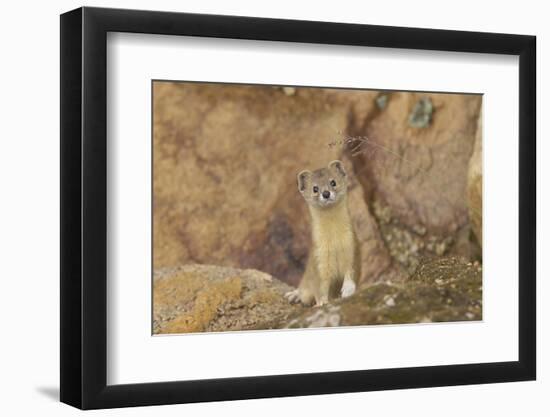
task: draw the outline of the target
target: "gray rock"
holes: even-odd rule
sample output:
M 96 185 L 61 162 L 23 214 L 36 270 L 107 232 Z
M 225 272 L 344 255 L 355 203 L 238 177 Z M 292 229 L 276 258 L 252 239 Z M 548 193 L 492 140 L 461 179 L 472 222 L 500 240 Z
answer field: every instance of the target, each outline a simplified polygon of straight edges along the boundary
M 429 126 L 431 122 L 433 110 L 433 104 L 429 98 L 421 98 L 415 105 L 412 110 L 409 116 L 409 126 L 416 128 L 425 128 Z

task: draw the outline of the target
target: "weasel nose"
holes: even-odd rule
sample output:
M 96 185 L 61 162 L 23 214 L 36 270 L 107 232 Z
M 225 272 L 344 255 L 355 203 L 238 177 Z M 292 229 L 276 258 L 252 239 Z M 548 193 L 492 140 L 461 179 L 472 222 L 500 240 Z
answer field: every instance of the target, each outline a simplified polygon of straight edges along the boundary
M 328 191 L 323 191 L 322 195 L 324 199 L 328 199 L 330 196 L 330 192 Z

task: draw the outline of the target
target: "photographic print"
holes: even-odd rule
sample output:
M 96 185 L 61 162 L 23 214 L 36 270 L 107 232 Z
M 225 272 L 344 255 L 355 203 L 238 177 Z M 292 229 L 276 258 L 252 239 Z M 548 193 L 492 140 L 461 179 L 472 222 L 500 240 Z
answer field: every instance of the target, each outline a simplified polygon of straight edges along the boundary
M 536 37 L 525 35 L 234 16 L 83 7 L 62 14 L 60 29 L 60 401 L 82 409 L 159 405 L 536 380 Z M 292 355 L 279 355 L 282 344 Z M 346 355 L 332 354 L 345 345 Z
M 152 84 L 153 214 L 153 335 L 210 332 L 473 321 L 482 320 L 482 94 L 449 93 L 153 80 Z

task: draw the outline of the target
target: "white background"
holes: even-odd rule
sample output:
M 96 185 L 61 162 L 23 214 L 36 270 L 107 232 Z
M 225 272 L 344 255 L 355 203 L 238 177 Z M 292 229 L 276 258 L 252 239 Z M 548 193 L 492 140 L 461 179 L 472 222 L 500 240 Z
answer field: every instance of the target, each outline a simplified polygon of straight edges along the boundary
M 113 34 L 108 37 L 108 221 L 108 384 L 118 384 L 314 372 L 508 361 L 517 361 L 517 310 L 518 276 L 510 271 L 518 271 L 518 137 L 518 57 L 415 51 L 233 40 L 214 40 L 129 34 Z M 168 337 L 151 337 L 150 233 L 151 167 L 151 79 L 176 79 L 351 87 L 483 93 L 484 209 L 483 322 L 430 324 L 407 326 L 373 326 L 344 328 L 184 335 Z M 507 239 L 502 239 L 502 224 L 507 226 Z M 208 358 L 207 366 L 198 358 Z
M 61 1 L 54 4 L 35 2 L 4 5 L 2 26 L 2 93 L 0 102 L 2 119 L 2 145 L 0 171 L 2 194 L 0 222 L 3 268 L 3 296 L 0 305 L 3 327 L 0 361 L 2 399 L 0 407 L 8 416 L 35 413 L 58 415 L 76 415 L 75 409 L 57 403 L 59 330 L 58 320 L 59 226 L 58 151 L 59 115 L 59 37 L 58 14 L 82 4 L 70 1 Z M 439 1 L 427 2 L 390 1 L 373 3 L 342 1 L 324 4 L 294 1 L 262 2 L 232 0 L 231 2 L 205 0 L 189 3 L 174 1 L 135 1 L 89 1 L 87 5 L 277 17 L 334 21 L 534 34 L 538 35 L 538 96 L 539 180 L 539 272 L 538 299 L 539 361 L 537 382 L 336 395 L 310 397 L 104 411 L 93 414 L 160 415 L 259 415 L 303 414 L 330 415 L 345 412 L 367 414 L 440 416 L 489 415 L 548 415 L 550 406 L 545 395 L 550 389 L 550 368 L 547 356 L 550 332 L 547 322 L 550 310 L 542 301 L 550 296 L 550 287 L 545 278 L 550 272 L 550 268 L 543 258 L 550 249 L 550 222 L 540 214 L 550 210 L 549 190 L 542 194 L 543 184 L 550 179 L 550 167 L 540 163 L 550 157 L 548 145 L 542 144 L 541 138 L 549 135 L 548 122 L 541 121 L 550 92 L 547 82 L 541 82 L 541 74 L 548 69 L 550 29 L 547 24 L 543 2 L 531 1 L 485 4 L 475 1 L 464 1 L 447 4 Z

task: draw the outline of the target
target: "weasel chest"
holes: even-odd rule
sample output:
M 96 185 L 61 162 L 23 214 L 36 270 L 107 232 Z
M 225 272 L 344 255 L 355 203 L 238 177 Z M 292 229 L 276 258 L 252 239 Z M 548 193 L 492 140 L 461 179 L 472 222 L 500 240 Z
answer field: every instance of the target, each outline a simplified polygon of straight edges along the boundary
M 326 230 L 318 234 L 315 244 L 316 244 L 315 250 L 319 268 L 328 272 L 333 276 L 342 276 L 351 269 L 353 268 L 353 263 L 354 249 L 355 242 L 352 229 L 347 229 L 336 231 Z

